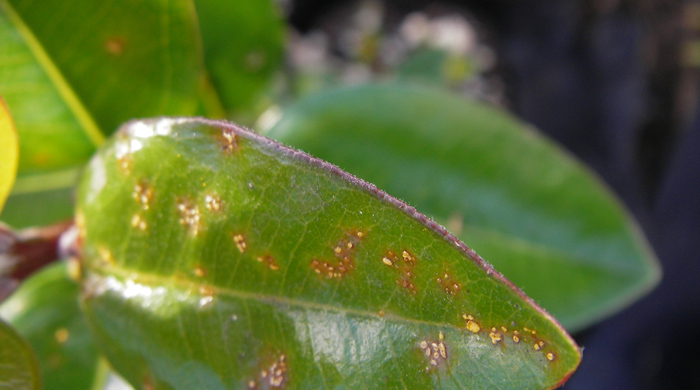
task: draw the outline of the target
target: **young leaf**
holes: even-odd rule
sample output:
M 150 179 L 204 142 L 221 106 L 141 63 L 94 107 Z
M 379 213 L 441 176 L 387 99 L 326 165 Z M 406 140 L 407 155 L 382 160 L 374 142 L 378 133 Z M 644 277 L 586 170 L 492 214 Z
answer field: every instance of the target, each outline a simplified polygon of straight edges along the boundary
M 48 267 L 30 278 L 6 301 L 0 307 L 0 316 L 14 326 L 26 339 L 36 354 L 43 379 L 44 388 L 50 389 L 88 390 L 92 388 L 98 363 L 97 350 L 90 337 L 87 323 L 78 306 L 79 287 L 75 282 L 69 279 L 66 273 L 66 265 L 62 262 Z
M 37 364 L 31 350 L 25 341 L 9 326 L 4 321 L 0 320 L 0 388 L 4 389 L 23 390 L 37 390 L 41 389 L 41 385 L 40 376 Z
M 580 361 L 580 350 L 557 322 L 445 230 L 400 201 L 326 163 L 229 124 L 201 119 L 161 119 L 130 122 L 92 158 L 79 187 L 76 216 L 83 263 L 83 307 L 98 342 L 116 370 L 137 388 L 163 389 L 284 388 L 345 388 L 538 389 L 558 387 L 573 371 Z
M 1 211 L 6 200 L 15 178 L 17 168 L 18 150 L 18 144 L 17 137 L 12 119 L 2 98 L 0 96 L 0 209 Z
M 333 91 L 310 97 L 287 111 L 278 124 L 266 135 L 323 158 L 399 197 L 449 227 L 463 241 L 556 317 L 571 331 L 581 329 L 620 309 L 651 289 L 660 279 L 660 270 L 655 257 L 632 217 L 597 177 L 560 149 L 505 113 L 437 90 L 397 85 L 375 85 Z
M 195 19 L 190 0 L 154 1 L 129 0 L 109 3 L 82 0 L 69 2 L 54 0 L 0 0 L 0 51 L 4 55 L 0 69 L 0 89 L 15 120 L 20 141 L 19 176 L 9 202 L 8 213 L 2 213 L 2 220 L 17 227 L 54 222 L 71 215 L 69 189 L 76 184 L 77 170 L 94 151 L 96 146 L 122 122 L 133 117 L 168 114 L 191 115 L 198 107 L 198 89 L 203 70 Z M 45 206 L 50 213 L 33 213 L 28 204 Z

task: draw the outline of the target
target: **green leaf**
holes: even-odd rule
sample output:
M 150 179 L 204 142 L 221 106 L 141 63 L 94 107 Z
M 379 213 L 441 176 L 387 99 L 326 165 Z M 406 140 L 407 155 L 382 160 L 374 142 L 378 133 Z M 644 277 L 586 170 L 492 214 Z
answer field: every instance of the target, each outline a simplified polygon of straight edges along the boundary
M 157 119 L 131 122 L 101 148 L 88 167 L 79 187 L 76 216 L 83 263 L 83 308 L 101 347 L 117 371 L 136 387 L 159 389 L 290 388 L 344 388 L 539 389 L 556 387 L 570 375 L 580 361 L 579 349 L 559 324 L 446 231 L 396 199 L 326 163 L 229 124 L 195 119 Z M 125 158 L 133 162 L 127 170 L 119 163 Z
M 9 326 L 4 321 L 0 320 L 0 389 L 23 390 L 37 390 L 41 389 L 41 382 L 37 364 L 31 350 L 25 341 Z
M 120 123 L 134 117 L 171 114 L 190 115 L 197 109 L 203 68 L 195 16 L 190 0 L 148 1 L 135 0 L 117 1 L 0 0 L 0 90 L 15 120 L 20 142 L 19 175 L 9 202 L 18 216 L 1 214 L 3 220 L 17 227 L 28 226 L 33 219 L 24 220 L 18 206 L 27 203 L 26 198 L 38 199 L 59 211 L 40 219 L 40 223 L 50 223 L 68 214 L 66 190 L 75 185 L 75 170 L 85 162 L 107 135 L 113 132 Z
M 473 58 L 463 55 L 452 54 L 444 50 L 436 49 L 422 49 L 413 54 L 397 67 L 397 75 L 399 79 L 411 80 L 435 85 L 452 86 L 473 76 L 476 71 Z
M 230 112 L 236 112 L 246 108 L 268 82 L 272 73 L 281 65 L 284 45 L 284 21 L 275 3 L 269 0 L 241 1 L 217 0 L 194 0 L 199 19 L 204 51 L 205 64 L 216 90 L 225 109 Z
M 600 180 L 572 157 L 525 125 L 501 111 L 436 90 L 396 85 L 376 85 L 334 91 L 310 97 L 289 109 L 267 135 L 280 141 L 305 150 L 375 184 L 451 228 L 452 232 L 558 319 L 571 331 L 579 330 L 624 307 L 651 289 L 660 279 L 659 265 L 634 220 Z
M 9 321 L 26 339 L 36 353 L 45 389 L 55 389 L 86 390 L 91 389 L 96 373 L 98 361 L 97 350 L 90 338 L 87 323 L 78 306 L 79 286 L 67 277 L 65 263 L 57 263 L 32 276 L 6 301 L 0 307 L 0 316 Z
M 0 98 L 0 210 L 2 210 L 15 178 L 17 168 L 18 152 L 18 143 L 16 133 L 12 119 L 1 96 Z

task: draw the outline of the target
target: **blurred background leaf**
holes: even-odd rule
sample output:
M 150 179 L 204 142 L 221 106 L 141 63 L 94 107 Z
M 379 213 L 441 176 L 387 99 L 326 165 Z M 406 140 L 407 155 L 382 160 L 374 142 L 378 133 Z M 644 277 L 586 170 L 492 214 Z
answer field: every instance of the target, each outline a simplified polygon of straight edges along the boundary
M 0 388 L 4 389 L 21 390 L 38 390 L 42 388 L 41 383 L 41 379 L 36 360 L 32 353 L 31 349 L 18 333 L 4 321 L 0 320 Z
M 16 228 L 55 222 L 72 216 L 72 189 L 82 166 L 98 145 L 122 123 L 132 118 L 166 115 L 185 116 L 199 114 L 215 117 L 234 114 L 253 121 L 256 98 L 260 98 L 274 71 L 281 63 L 284 39 L 284 22 L 274 2 L 266 0 L 247 2 L 175 0 L 165 2 L 128 0 L 119 2 L 0 0 L 0 89 L 15 120 L 19 137 L 20 158 L 18 178 L 0 219 Z
M 228 117 L 234 116 L 249 122 L 255 119 L 255 100 L 262 98 L 261 93 L 269 84 L 274 71 L 278 69 L 282 63 L 285 38 L 285 21 L 275 2 L 266 0 L 246 1 L 212 0 L 194 0 L 203 42 L 205 64 L 214 89 Z
M 436 89 L 388 84 L 341 89 L 310 96 L 284 111 L 281 119 L 266 135 L 322 158 L 398 197 L 440 222 L 557 318 L 570 331 L 579 330 L 624 307 L 656 285 L 661 274 L 658 263 L 636 223 L 598 178 L 555 145 L 505 113 Z
M 97 379 L 98 353 L 91 339 L 87 323 L 79 308 L 77 299 L 79 292 L 79 286 L 67 276 L 65 263 L 61 262 L 50 266 L 39 272 L 23 283 L 19 289 L 7 300 L 0 305 L 0 316 L 16 328 L 28 342 L 36 355 L 45 389 L 89 390 Z
M 18 144 L 16 131 L 12 119 L 1 96 L 0 98 L 0 209 L 1 211 L 14 181 L 17 169 L 18 151 Z

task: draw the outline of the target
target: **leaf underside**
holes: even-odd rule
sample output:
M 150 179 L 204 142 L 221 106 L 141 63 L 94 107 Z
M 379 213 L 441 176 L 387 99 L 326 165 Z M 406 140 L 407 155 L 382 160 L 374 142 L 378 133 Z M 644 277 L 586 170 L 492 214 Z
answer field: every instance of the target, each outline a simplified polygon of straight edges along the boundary
M 136 387 L 159 389 L 385 388 L 498 389 L 539 389 L 556 387 L 572 373 L 581 358 L 578 348 L 561 326 L 446 231 L 396 199 L 326 163 L 229 124 L 204 120 L 164 118 L 127 123 L 92 159 L 79 186 L 76 216 L 83 261 L 83 307 L 96 339 L 117 371 Z
M 658 262 L 634 220 L 601 181 L 581 164 L 527 126 L 499 110 L 437 90 L 397 84 L 386 84 L 340 89 L 310 97 L 287 109 L 281 119 L 266 135 L 324 159 L 398 197 L 444 225 L 554 316 L 570 331 L 583 329 L 636 300 L 656 285 L 661 277 Z

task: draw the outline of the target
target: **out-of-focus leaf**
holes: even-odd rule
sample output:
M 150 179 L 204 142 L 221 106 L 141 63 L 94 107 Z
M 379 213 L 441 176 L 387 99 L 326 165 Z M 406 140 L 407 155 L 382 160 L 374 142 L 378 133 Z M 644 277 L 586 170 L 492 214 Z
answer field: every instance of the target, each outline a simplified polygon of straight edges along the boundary
M 131 122 L 100 149 L 90 163 L 79 187 L 76 216 L 83 263 L 83 308 L 94 333 L 115 369 L 137 388 L 163 389 L 286 388 L 540 389 L 556 387 L 572 373 L 581 358 L 578 348 L 560 325 L 446 231 L 400 201 L 326 163 L 229 124 L 199 119 L 161 119 Z M 125 158 L 132 162 L 127 170 L 119 163 Z
M 84 163 L 107 134 L 113 132 L 120 123 L 134 117 L 170 114 L 186 115 L 195 113 L 203 69 L 195 17 L 190 0 L 174 0 L 165 2 L 153 0 L 95 1 L 81 0 L 68 2 L 55 0 L 0 0 L 0 90 L 14 118 L 19 138 L 19 174 L 7 207 L 13 209 L 1 215 L 2 220 L 17 227 L 54 222 L 69 215 L 67 189 L 75 185 L 77 168 Z M 38 201 L 55 212 L 24 219 L 22 215 L 31 214 L 31 209 L 19 209 L 23 204 Z
M 338 90 L 310 97 L 288 110 L 267 135 L 331 162 L 395 195 L 444 224 L 463 241 L 558 319 L 571 331 L 581 329 L 620 309 L 651 289 L 659 281 L 660 271 L 655 257 L 633 219 L 597 177 L 557 147 L 505 113 L 437 90 L 395 85 L 381 85 Z
M 41 389 L 41 380 L 36 360 L 29 346 L 14 329 L 0 319 L 0 389 L 17 390 L 37 390 Z
M 436 49 L 425 49 L 417 52 L 400 64 L 397 70 L 397 76 L 402 79 L 425 82 L 436 85 L 441 85 L 450 86 L 462 81 L 474 75 L 475 70 L 471 58 L 464 55 L 451 54 L 444 50 Z
M 18 152 L 18 143 L 16 133 L 12 119 L 1 97 L 0 98 L 0 210 L 2 210 L 15 178 L 17 168 Z
M 87 390 L 92 388 L 97 366 L 97 351 L 91 340 L 86 320 L 78 307 L 79 286 L 67 277 L 65 263 L 57 263 L 32 276 L 6 301 L 0 307 L 0 316 L 9 321 L 26 339 L 37 355 L 45 389 L 54 389 Z
M 281 65 L 284 39 L 284 21 L 274 1 L 268 0 L 242 1 L 216 0 L 194 0 L 199 20 L 204 50 L 206 68 L 209 72 L 214 87 L 227 111 L 234 112 L 244 109 L 269 81 L 272 72 Z

